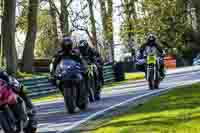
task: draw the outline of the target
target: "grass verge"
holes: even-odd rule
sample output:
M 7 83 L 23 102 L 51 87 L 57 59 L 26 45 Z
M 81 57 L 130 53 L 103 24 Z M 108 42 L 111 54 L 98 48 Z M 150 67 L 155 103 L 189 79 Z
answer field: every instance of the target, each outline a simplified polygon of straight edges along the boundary
M 38 77 L 44 76 L 48 76 L 50 74 L 46 73 L 35 73 L 34 74 L 32 73 L 19 72 L 18 70 L 16 77 L 19 78 L 26 79 Z
M 189 86 L 185 87 L 177 88 L 171 91 L 164 95 L 157 97 L 153 98 L 142 105 L 135 107 L 129 107 L 128 111 L 124 112 L 121 114 L 116 116 L 112 116 L 104 121 L 100 120 L 94 120 L 89 123 L 93 123 L 88 130 L 87 128 L 86 132 L 93 133 L 200 133 L 200 83 Z

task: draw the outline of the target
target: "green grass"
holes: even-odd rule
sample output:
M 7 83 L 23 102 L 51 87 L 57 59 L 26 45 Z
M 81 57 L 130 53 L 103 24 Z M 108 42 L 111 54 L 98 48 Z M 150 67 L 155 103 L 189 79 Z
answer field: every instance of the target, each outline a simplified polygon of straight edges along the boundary
M 200 133 L 200 83 L 197 84 L 173 90 L 166 94 L 152 99 L 146 102 L 142 105 L 135 107 L 131 107 L 128 111 L 117 116 L 113 116 L 105 121 L 101 122 L 96 121 L 91 121 L 91 123 L 95 123 L 87 132 L 94 133 Z
M 32 74 L 34 73 L 30 73 L 20 72 L 18 70 L 16 77 L 18 78 L 22 78 L 26 79 L 31 78 L 44 76 L 48 76 L 50 74 L 46 73 L 36 73 Z

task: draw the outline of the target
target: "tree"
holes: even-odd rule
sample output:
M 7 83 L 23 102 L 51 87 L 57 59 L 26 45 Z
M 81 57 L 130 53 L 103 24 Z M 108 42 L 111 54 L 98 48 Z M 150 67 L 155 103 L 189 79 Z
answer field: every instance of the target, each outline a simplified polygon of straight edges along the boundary
M 126 28 L 125 32 L 122 31 L 122 35 L 127 42 L 127 45 L 130 53 L 131 51 L 133 57 L 134 56 L 135 56 L 134 42 L 135 38 L 134 36 L 135 32 L 134 28 L 134 24 L 137 20 L 137 16 L 136 7 L 137 0 L 121 0 L 123 13 L 121 15 L 124 20 L 124 25 Z M 133 22 L 134 20 L 134 23 Z
M 188 0 L 188 2 L 192 3 L 194 8 L 195 8 L 196 12 L 197 22 L 197 28 L 200 33 L 200 1 L 198 0 Z
M 54 6 L 53 0 L 49 0 L 50 10 L 49 9 L 50 13 L 52 22 L 54 37 L 55 37 L 55 42 L 54 42 L 56 46 L 56 43 L 58 43 L 58 32 L 57 27 L 58 27 L 57 23 L 57 19 L 55 18 L 57 18 L 55 5 Z
M 5 63 L 7 72 L 12 75 L 16 75 L 17 69 L 17 54 L 15 44 L 15 32 L 16 26 L 15 22 L 16 6 L 16 0 L 4 0 L 3 20 L 2 23 L 2 38 L 3 50 L 3 54 L 5 58 Z
M 52 18 L 51 14 L 49 10 L 50 9 L 45 9 L 47 10 L 40 10 L 38 14 L 38 35 L 35 48 L 35 54 L 36 58 L 50 58 L 54 55 L 57 50 L 59 46 L 58 38 L 57 33 L 57 27 L 55 27 L 55 23 L 53 22 L 55 18 Z
M 69 36 L 71 35 L 69 21 L 69 8 L 71 4 L 74 1 L 72 0 L 60 0 L 60 10 L 56 7 L 55 2 L 53 0 L 49 0 L 50 6 L 50 11 L 52 16 L 53 14 L 54 18 L 56 14 L 59 18 L 60 27 L 62 34 L 62 36 Z M 54 23 L 55 25 L 55 20 Z
M 87 0 L 89 7 L 90 16 L 91 26 L 92 38 L 91 42 L 92 41 L 93 46 L 97 48 L 97 36 L 96 28 L 95 24 L 96 26 L 96 21 L 94 16 L 93 5 L 93 1 L 91 0 Z
M 37 31 L 37 17 L 39 1 L 37 0 L 29 0 L 28 15 L 28 29 L 25 42 L 24 50 L 22 59 L 22 63 L 21 70 L 25 72 L 31 72 L 33 71 L 33 67 L 34 51 L 35 43 Z
M 0 3 L 0 30 L 1 28 L 0 33 L 0 67 L 4 66 L 3 65 L 3 50 L 2 37 L 2 23 L 3 11 L 3 7 L 4 9 L 3 4 L 3 0 L 1 0 Z
M 104 38 L 105 42 L 104 40 L 104 45 L 109 45 L 109 52 L 111 59 L 109 60 L 114 61 L 114 49 L 113 42 L 114 44 L 113 39 L 113 18 L 112 20 L 113 12 L 113 1 L 111 0 L 99 0 L 100 7 L 101 13 L 102 22 L 103 28 L 103 34 Z

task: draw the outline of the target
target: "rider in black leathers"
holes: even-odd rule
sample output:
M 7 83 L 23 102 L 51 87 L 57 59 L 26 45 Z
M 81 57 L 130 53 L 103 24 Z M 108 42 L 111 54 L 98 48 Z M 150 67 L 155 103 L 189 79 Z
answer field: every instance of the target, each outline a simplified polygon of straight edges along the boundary
M 14 90 L 12 91 L 15 92 L 18 96 L 22 98 L 26 106 L 28 115 L 29 117 L 29 122 L 27 128 L 30 128 L 33 133 L 36 132 L 37 127 L 36 112 L 35 108 L 30 99 L 25 92 L 23 85 L 19 84 L 19 82 L 13 77 L 9 75 L 8 75 L 6 71 L 1 70 L 0 73 L 0 79 L 2 79 L 8 83 L 8 85 L 13 86 L 15 87 L 10 87 Z M 14 112 L 14 114 L 18 114 L 20 112 Z
M 164 58 L 164 52 L 161 47 L 160 47 L 156 41 L 156 38 L 154 34 L 150 34 L 148 37 L 147 42 L 141 46 L 137 54 L 136 59 L 136 63 L 138 70 L 145 72 L 145 62 L 144 57 L 145 59 L 144 55 L 145 56 L 148 54 L 149 50 L 153 50 L 163 59 L 160 62 L 160 73 L 162 80 L 165 76 L 164 65 L 164 61 L 163 56 Z
M 100 100 L 100 96 L 101 88 L 104 83 L 103 74 L 103 61 L 99 53 L 95 50 L 91 48 L 86 40 L 81 40 L 80 43 L 79 48 L 81 55 L 83 58 L 84 60 L 85 58 L 86 62 L 90 62 L 96 65 L 98 70 L 98 76 L 96 80 L 97 80 L 98 88 L 97 93 L 95 95 L 95 100 Z
M 51 73 L 52 77 L 54 77 L 54 73 L 58 64 L 59 64 L 63 57 L 67 57 L 66 56 L 80 63 L 83 69 L 83 76 L 85 73 L 86 65 L 81 58 L 76 52 L 77 51 L 73 50 L 73 42 L 70 37 L 64 37 L 61 43 L 61 50 L 56 53 L 54 57 L 52 62 L 53 64 L 53 71 Z M 58 88 L 62 91 L 60 92 L 63 92 L 61 87 Z

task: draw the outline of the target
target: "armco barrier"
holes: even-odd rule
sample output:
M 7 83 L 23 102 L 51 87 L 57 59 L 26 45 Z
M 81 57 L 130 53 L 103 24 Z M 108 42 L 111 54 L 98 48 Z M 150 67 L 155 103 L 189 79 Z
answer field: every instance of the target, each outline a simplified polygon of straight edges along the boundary
M 39 97 L 51 94 L 52 93 L 58 92 L 58 90 L 55 85 L 52 84 L 52 82 L 50 82 L 48 77 L 40 77 L 36 78 L 22 80 L 18 80 L 26 87 L 24 88 L 28 91 L 28 95 L 33 98 L 38 97 Z
M 107 64 L 109 65 L 104 65 L 103 70 L 104 83 L 107 84 L 105 83 L 113 82 L 115 79 L 113 67 L 111 64 Z
M 48 76 L 43 76 L 45 77 L 40 77 L 28 79 L 21 79 L 19 80 L 25 87 L 28 92 L 28 95 L 33 98 L 39 97 L 47 95 L 58 92 L 59 91 L 55 85 L 53 85 L 53 83 L 49 80 Z M 105 71 L 103 72 L 104 78 L 104 83 L 114 82 L 113 81 L 115 80 L 114 73 L 112 65 L 105 65 L 103 69 Z

